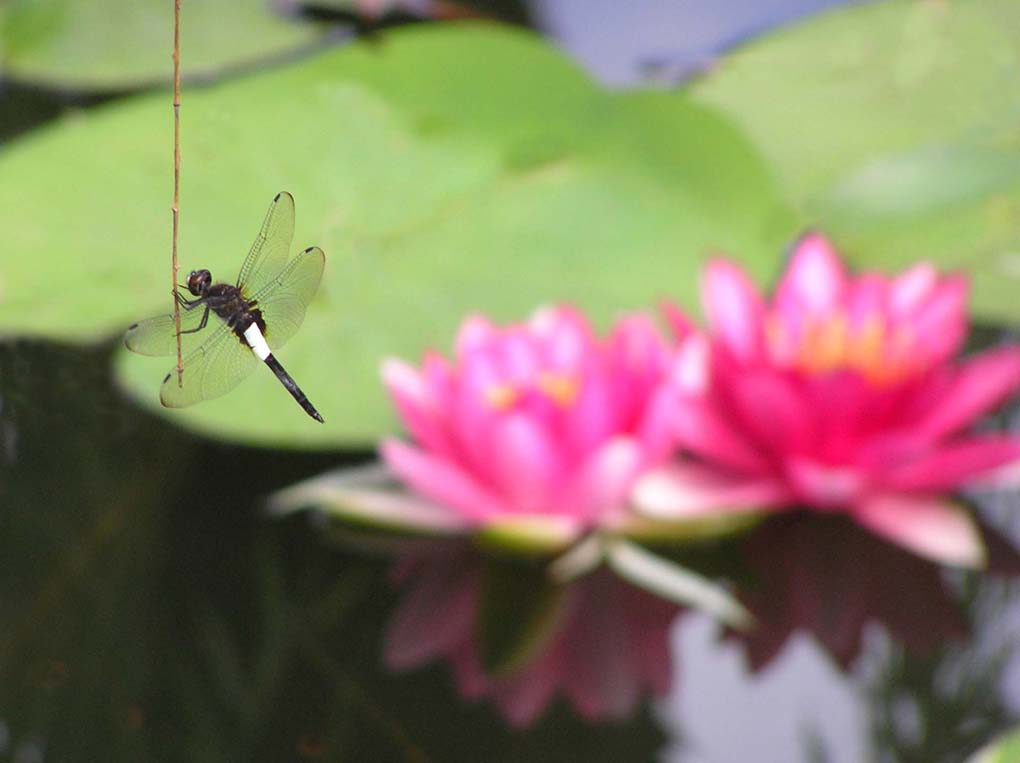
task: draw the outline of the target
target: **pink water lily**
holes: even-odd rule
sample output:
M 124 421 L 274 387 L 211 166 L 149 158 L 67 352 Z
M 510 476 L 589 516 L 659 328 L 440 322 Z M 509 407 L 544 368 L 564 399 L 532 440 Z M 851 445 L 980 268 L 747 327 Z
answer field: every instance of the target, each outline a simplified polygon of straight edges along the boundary
M 978 566 L 985 553 L 968 515 L 946 496 L 953 490 L 994 478 L 1020 459 L 1020 436 L 967 431 L 1020 387 L 1020 346 L 1001 346 L 964 359 L 955 359 L 967 334 L 967 282 L 960 275 L 941 275 L 930 264 L 919 264 L 892 278 L 873 273 L 850 275 L 829 242 L 819 234 L 802 237 L 773 296 L 764 299 L 740 267 L 722 259 L 707 265 L 701 288 L 709 333 L 700 335 L 676 308 L 666 308 L 685 355 L 700 364 L 700 372 L 687 373 L 680 391 L 681 405 L 675 421 L 675 435 L 685 457 L 644 476 L 634 492 L 641 509 L 657 516 L 680 517 L 719 509 L 808 507 L 815 510 L 848 512 L 859 524 L 918 553 L 948 563 Z
M 621 517 L 634 480 L 645 469 L 664 460 L 670 450 L 669 408 L 676 403 L 663 381 L 673 362 L 673 350 L 647 316 L 633 315 L 620 318 L 606 339 L 598 337 L 581 313 L 568 307 L 539 310 L 527 323 L 499 327 L 479 315 L 466 320 L 459 331 L 453 363 L 437 354 L 428 354 L 420 370 L 400 360 L 388 360 L 383 367 L 384 380 L 414 441 L 385 440 L 379 449 L 388 466 L 416 494 L 440 506 L 466 528 L 478 528 L 503 521 L 523 524 L 536 517 L 555 524 L 568 539 Z

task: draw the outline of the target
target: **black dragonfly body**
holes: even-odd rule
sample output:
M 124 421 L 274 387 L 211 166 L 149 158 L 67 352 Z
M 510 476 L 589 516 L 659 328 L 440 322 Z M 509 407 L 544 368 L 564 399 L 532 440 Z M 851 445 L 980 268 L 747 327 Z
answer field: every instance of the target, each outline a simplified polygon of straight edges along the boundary
M 163 379 L 160 397 L 164 407 L 183 407 L 227 393 L 263 361 L 310 416 L 322 423 L 322 417 L 272 353 L 296 332 L 304 317 L 307 305 L 318 288 L 324 265 L 324 253 L 317 246 L 306 249 L 288 263 L 294 227 L 294 202 L 289 192 L 276 195 L 259 234 L 243 264 L 236 283 L 214 283 L 209 269 L 191 271 L 186 284 L 193 300 L 174 292 L 181 307 L 181 334 L 183 342 L 205 330 L 211 313 L 217 317 L 215 328 L 184 357 L 180 384 L 174 368 Z M 124 340 L 128 348 L 144 355 L 171 355 L 176 353 L 176 324 L 173 314 L 158 316 L 130 326 Z

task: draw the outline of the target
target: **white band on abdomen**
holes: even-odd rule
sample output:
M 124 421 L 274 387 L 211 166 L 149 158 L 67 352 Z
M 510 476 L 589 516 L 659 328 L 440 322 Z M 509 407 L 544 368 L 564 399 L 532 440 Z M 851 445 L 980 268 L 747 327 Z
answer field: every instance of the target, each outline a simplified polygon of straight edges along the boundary
M 253 323 L 244 331 L 244 338 L 258 358 L 265 361 L 271 353 L 268 345 L 257 324 Z

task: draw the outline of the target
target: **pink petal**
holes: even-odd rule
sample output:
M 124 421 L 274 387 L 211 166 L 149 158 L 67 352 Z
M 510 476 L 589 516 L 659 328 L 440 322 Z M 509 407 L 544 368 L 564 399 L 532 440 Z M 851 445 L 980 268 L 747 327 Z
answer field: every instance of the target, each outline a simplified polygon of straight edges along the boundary
M 661 311 L 677 342 L 681 342 L 696 330 L 694 323 L 678 306 L 671 302 L 667 301 L 663 301 L 660 305 Z
M 928 404 L 929 414 L 915 427 L 930 438 L 939 438 L 970 424 L 980 416 L 992 410 L 1020 388 L 1020 347 L 1013 345 L 983 352 L 968 359 L 960 365 L 946 388 L 939 393 L 939 399 Z
M 674 433 L 678 445 L 689 452 L 738 471 L 743 471 L 759 474 L 770 470 L 770 463 L 745 437 L 745 432 L 739 432 L 717 409 L 708 399 L 686 399 L 680 401 L 674 420 Z
M 583 381 L 576 400 L 569 410 L 565 428 L 566 446 L 568 453 L 584 457 L 619 430 L 620 423 L 617 419 L 618 411 L 613 403 L 611 390 L 607 379 L 603 375 L 589 374 Z
M 793 381 L 777 373 L 749 371 L 733 377 L 729 386 L 745 430 L 769 452 L 798 452 L 811 448 L 814 439 L 814 427 L 813 416 L 819 413 L 808 406 Z
M 383 361 L 381 372 L 384 383 L 391 394 L 405 424 L 415 439 L 432 451 L 437 451 L 448 458 L 452 454 L 448 438 L 441 424 L 437 419 L 437 406 L 423 377 L 416 369 L 399 359 L 389 358 Z
M 669 369 L 669 380 L 682 392 L 689 395 L 703 395 L 708 392 L 711 379 L 711 346 L 706 337 L 700 334 L 693 334 L 681 342 Z
M 553 510 L 552 498 L 560 480 L 565 465 L 557 442 L 553 441 L 548 432 L 525 414 L 512 414 L 499 421 L 493 430 L 489 457 L 493 459 L 495 478 L 501 492 L 514 510 L 525 513 Z
M 788 315 L 815 314 L 825 314 L 841 306 L 848 279 L 843 264 L 830 242 L 822 234 L 810 233 L 805 235 L 796 243 L 788 266 L 776 289 L 775 302 L 781 312 Z
M 951 276 L 943 279 L 922 306 L 918 308 L 908 324 L 915 343 L 932 362 L 941 362 L 957 352 L 966 334 L 967 324 L 967 306 L 968 282 L 961 276 Z
M 444 413 L 452 409 L 451 401 L 454 395 L 455 381 L 455 376 L 448 361 L 442 355 L 431 351 L 426 353 L 423 361 L 421 373 L 436 407 Z
M 676 461 L 666 466 L 645 472 L 636 482 L 631 493 L 631 503 L 640 513 L 664 519 L 680 519 L 716 514 L 782 507 L 793 499 L 789 490 L 777 480 L 733 474 L 705 465 L 684 461 Z
M 384 639 L 384 662 L 389 670 L 405 670 L 447 653 L 472 635 L 477 605 L 477 579 L 465 574 L 458 566 L 430 561 L 416 567 L 416 574 L 409 588 L 403 595 L 386 629 Z
M 462 357 L 472 353 L 486 346 L 499 336 L 500 329 L 491 323 L 486 317 L 477 314 L 468 316 L 461 324 L 455 343 L 457 357 Z
M 860 470 L 851 466 L 835 466 L 819 462 L 809 457 L 791 457 L 786 460 L 787 475 L 799 498 L 805 503 L 816 509 L 837 508 L 844 508 L 857 500 L 867 486 L 867 475 Z
M 571 487 L 567 504 L 578 519 L 599 523 L 608 520 L 608 515 L 623 511 L 632 485 L 643 465 L 643 452 L 635 440 L 629 437 L 618 436 L 610 439 L 590 456 L 580 468 Z
M 1005 465 L 1020 463 L 1020 437 L 988 435 L 965 439 L 941 446 L 910 462 L 892 466 L 882 476 L 883 484 L 894 490 L 937 492 L 953 490 L 973 481 L 978 480 Z
M 583 314 L 570 306 L 560 306 L 555 308 L 545 308 L 535 311 L 528 324 L 530 331 L 542 342 L 545 355 L 545 361 L 551 368 L 563 371 L 575 371 L 595 344 L 596 340 L 591 328 Z
M 967 567 L 982 567 L 985 562 L 985 550 L 979 534 L 968 513 L 960 507 L 941 499 L 892 494 L 875 496 L 854 507 L 851 514 L 862 526 L 895 543 L 933 561 Z
M 893 281 L 889 294 L 889 312 L 894 319 L 899 320 L 907 317 L 914 313 L 930 296 L 938 283 L 939 277 L 937 269 L 927 261 L 915 265 L 901 274 Z
M 505 407 L 492 400 L 492 393 L 497 390 L 507 390 L 512 396 L 516 390 L 509 389 L 505 380 L 500 374 L 492 353 L 479 351 L 462 360 L 459 370 L 459 384 L 453 397 L 451 409 L 448 414 L 457 447 L 456 452 L 460 454 L 466 467 L 475 474 L 488 476 L 490 464 L 486 450 L 480 443 L 486 443 L 494 421 L 504 414 Z M 512 406 L 516 402 L 512 400 L 508 403 Z
M 394 439 L 383 440 L 379 448 L 381 455 L 398 476 L 416 491 L 437 502 L 460 512 L 468 519 L 479 521 L 504 513 L 496 498 L 453 462 L 447 461 Z
M 658 373 L 668 354 L 666 344 L 648 315 L 640 314 L 632 314 L 624 316 L 614 324 L 607 343 L 610 357 L 613 367 L 627 370 L 637 375 L 649 375 Z
M 511 381 L 518 384 L 524 384 L 535 378 L 539 371 L 541 361 L 536 345 L 532 337 L 521 328 L 516 327 L 507 331 L 499 347 L 499 356 L 502 373 Z
M 734 356 L 744 361 L 755 360 L 761 353 L 764 307 L 761 297 L 753 284 L 742 270 L 732 263 L 722 260 L 714 260 L 705 268 L 702 284 L 702 297 L 706 316 L 714 334 L 720 338 Z
M 889 288 L 889 280 L 883 276 L 871 273 L 866 273 L 860 275 L 849 283 L 849 293 L 846 297 L 848 316 L 853 327 L 858 330 L 869 321 L 880 320 L 885 322 Z
M 673 448 L 675 438 L 674 433 L 676 420 L 680 413 L 680 403 L 675 392 L 667 387 L 658 387 L 651 395 L 635 427 L 635 434 L 650 462 L 656 462 L 666 457 Z

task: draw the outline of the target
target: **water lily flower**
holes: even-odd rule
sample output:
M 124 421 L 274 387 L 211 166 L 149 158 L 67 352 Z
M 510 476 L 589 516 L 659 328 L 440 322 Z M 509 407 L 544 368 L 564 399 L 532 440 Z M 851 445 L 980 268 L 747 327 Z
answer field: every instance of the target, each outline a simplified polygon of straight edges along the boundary
M 387 438 L 379 449 L 390 469 L 418 495 L 444 507 L 461 525 L 476 529 L 503 522 L 524 526 L 530 520 L 544 522 L 569 538 L 620 519 L 633 482 L 643 470 L 663 460 L 670 451 L 667 408 L 674 403 L 663 382 L 672 359 L 672 349 L 647 316 L 622 317 L 605 340 L 597 337 L 585 318 L 571 307 L 538 310 L 528 323 L 499 327 L 479 315 L 466 320 L 459 332 L 453 364 L 437 354 L 428 354 L 420 370 L 398 359 L 385 361 L 383 378 L 415 442 Z
M 543 604 L 533 632 L 521 639 L 528 646 L 496 669 L 485 665 L 479 635 L 488 602 L 496 605 L 503 621 L 513 624 L 528 618 L 528 611 L 515 611 L 512 603 L 487 601 L 484 582 L 493 575 L 480 556 L 459 550 L 408 557 L 399 564 L 396 577 L 403 591 L 384 636 L 384 662 L 391 671 L 407 671 L 438 659 L 449 660 L 460 694 L 470 699 L 490 699 L 511 725 L 523 727 L 534 723 L 557 694 L 563 696 L 580 716 L 592 722 L 623 720 L 631 716 L 648 692 L 662 697 L 669 689 L 672 673 L 669 643 L 669 630 L 682 610 L 672 603 L 631 586 L 602 570 L 559 588 L 551 600 Z M 521 602 L 523 609 L 534 608 L 530 600 L 542 596 L 534 589 Z
M 983 545 L 968 514 L 946 494 L 999 476 L 1020 458 L 1020 436 L 971 431 L 973 424 L 1020 388 L 1020 346 L 1000 346 L 961 360 L 956 358 L 967 333 L 967 282 L 961 275 L 941 275 L 931 264 L 921 263 L 892 278 L 873 273 L 850 275 L 830 243 L 818 233 L 801 238 L 773 295 L 765 299 L 738 266 L 720 258 L 707 266 L 701 287 L 709 332 L 700 335 L 676 308 L 666 308 L 685 355 L 702 360 L 700 373 L 688 372 L 679 391 L 681 405 L 675 420 L 675 435 L 685 458 L 643 476 L 633 495 L 643 511 L 658 517 L 690 516 L 706 510 L 807 507 L 819 511 L 846 512 L 862 526 L 921 555 L 952 564 L 978 566 L 984 561 Z

